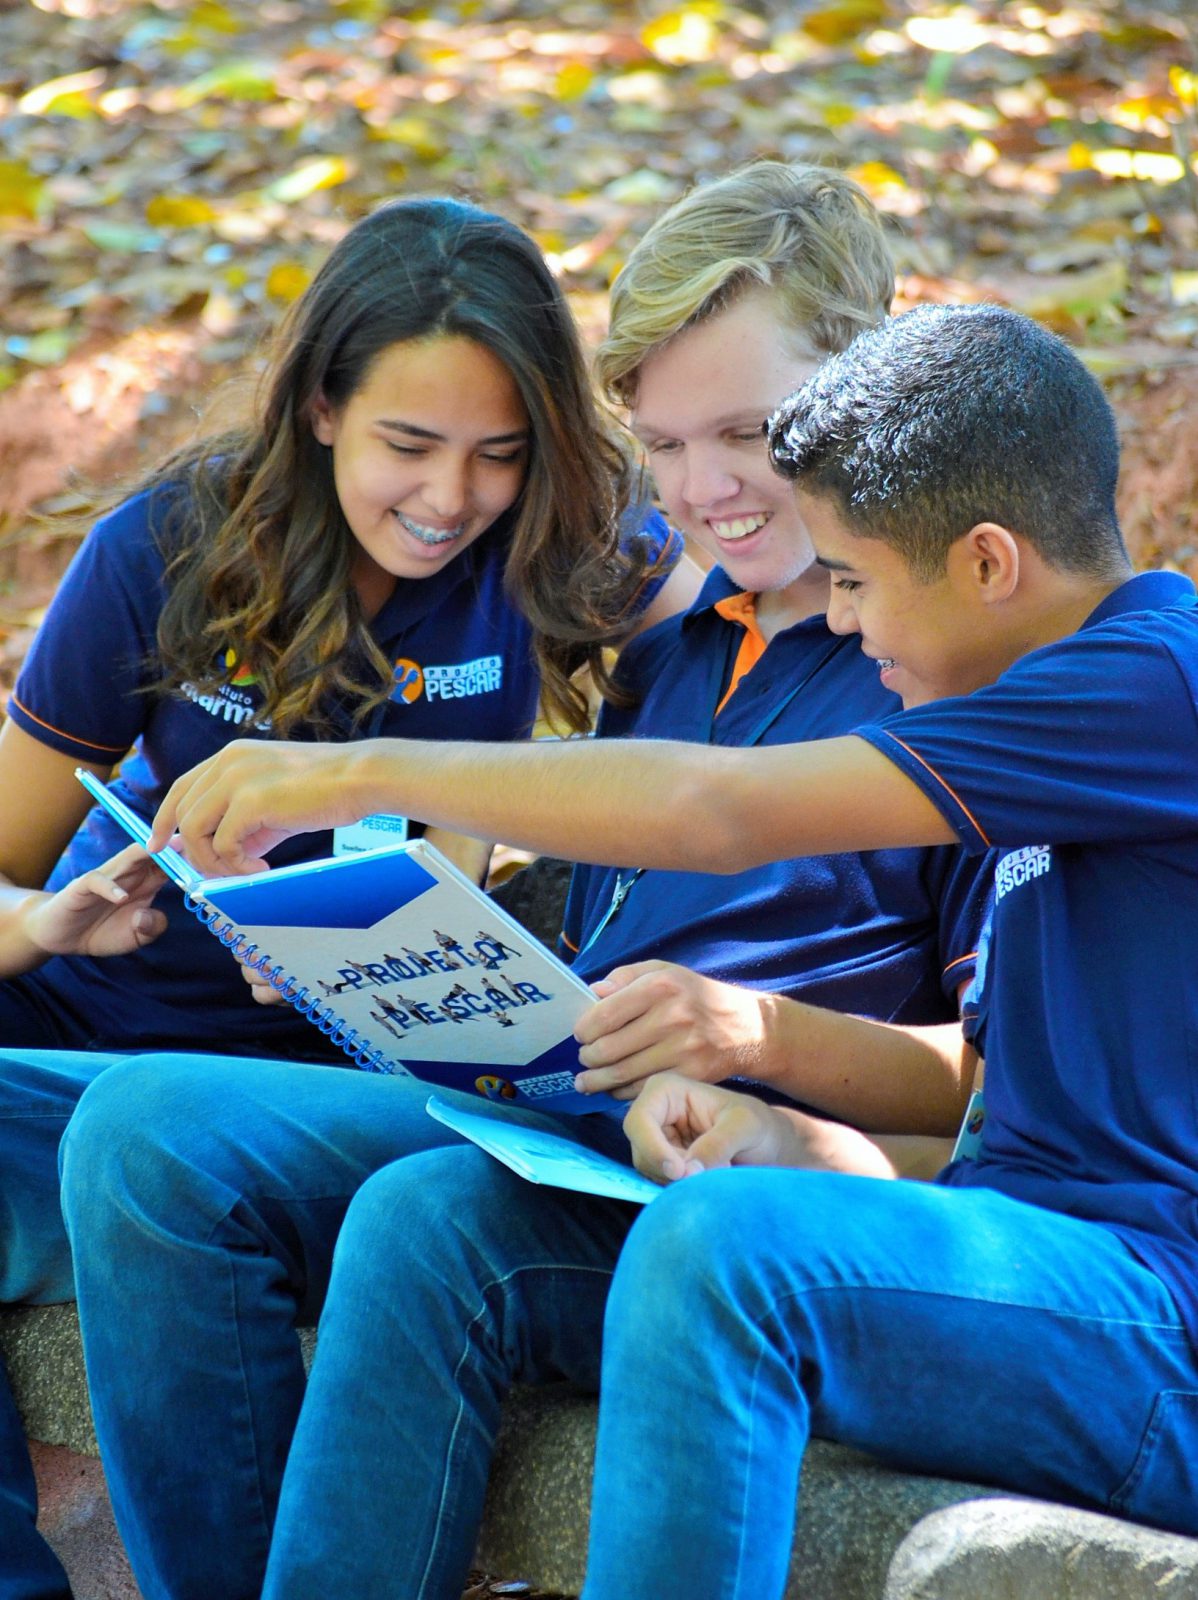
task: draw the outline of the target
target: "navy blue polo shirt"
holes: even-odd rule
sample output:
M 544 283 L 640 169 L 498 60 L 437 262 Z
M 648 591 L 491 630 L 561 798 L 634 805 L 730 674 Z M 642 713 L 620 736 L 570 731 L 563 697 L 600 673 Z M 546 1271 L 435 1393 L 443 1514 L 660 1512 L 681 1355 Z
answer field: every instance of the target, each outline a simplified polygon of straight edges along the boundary
M 893 1021 L 929 1023 L 957 1018 L 957 986 L 971 978 L 991 880 L 987 865 L 956 847 L 878 851 L 779 861 L 731 876 L 650 870 L 635 878 L 618 910 L 603 922 L 618 889 L 636 870 L 635 840 L 630 840 L 628 864 L 620 870 L 580 865 L 572 878 L 563 931 L 563 952 L 588 983 L 629 962 L 665 958 L 717 978 L 793 996 L 816 1005 Z M 718 712 L 745 629 L 714 610 L 717 601 L 741 591 L 717 567 L 687 615 L 667 619 L 624 648 L 619 676 L 642 698 L 634 710 L 602 709 L 600 736 L 666 738 L 730 746 L 784 744 L 847 734 L 866 719 L 887 715 L 901 705 L 852 637 L 833 635 L 819 616 L 780 631 Z
M 250 674 L 210 694 L 191 689 L 166 697 L 144 691 L 158 681 L 156 635 L 165 589 L 163 548 L 167 513 L 176 511 L 181 489 L 172 486 L 136 495 L 98 523 L 80 547 L 28 654 L 7 709 L 13 720 L 34 738 L 78 760 L 123 763 L 113 788 L 140 816 L 150 819 L 175 779 L 237 738 L 271 736 L 255 719 L 262 697 Z M 394 664 L 395 686 L 389 699 L 355 731 L 347 705 L 330 708 L 340 738 L 383 737 L 497 741 L 527 738 L 536 714 L 539 693 L 530 626 L 504 593 L 504 571 L 510 519 L 504 518 L 439 572 L 421 581 L 401 582 L 371 625 L 375 639 Z M 17 981 L 80 1024 L 98 1047 L 205 1046 L 341 1059 L 318 1031 L 289 1008 L 255 1004 L 228 953 L 186 909 L 177 890 L 168 885 L 156 900 L 170 921 L 159 941 L 124 957 L 57 957 Z M 91 811 L 47 881 L 54 889 L 105 860 L 128 842 L 120 827 L 98 806 Z M 645 605 L 667 577 L 676 545 L 659 516 L 646 515 L 643 532 L 660 561 L 641 596 Z M 270 855 L 274 865 L 328 856 L 332 835 L 315 831 L 287 841 Z M 289 737 L 312 740 L 315 730 L 300 727 Z
M 974 851 L 999 846 L 992 931 L 979 980 L 978 1041 L 985 1055 L 987 1115 L 977 1159 L 952 1164 L 941 1177 L 948 1184 L 989 1186 L 1040 1206 L 1105 1223 L 1166 1282 L 1198 1344 L 1198 602 L 1188 579 L 1154 572 L 1127 581 L 1097 608 L 1078 632 L 1020 659 L 990 687 L 915 709 L 858 732 L 910 776 Z

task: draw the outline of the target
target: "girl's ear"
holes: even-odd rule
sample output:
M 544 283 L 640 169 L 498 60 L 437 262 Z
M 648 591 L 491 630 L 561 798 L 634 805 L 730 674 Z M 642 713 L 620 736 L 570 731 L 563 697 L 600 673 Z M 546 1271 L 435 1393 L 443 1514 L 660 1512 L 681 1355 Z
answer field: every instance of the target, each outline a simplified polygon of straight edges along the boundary
M 322 391 L 313 401 L 310 412 L 310 420 L 313 433 L 318 442 L 330 447 L 334 441 L 334 423 L 332 409 Z

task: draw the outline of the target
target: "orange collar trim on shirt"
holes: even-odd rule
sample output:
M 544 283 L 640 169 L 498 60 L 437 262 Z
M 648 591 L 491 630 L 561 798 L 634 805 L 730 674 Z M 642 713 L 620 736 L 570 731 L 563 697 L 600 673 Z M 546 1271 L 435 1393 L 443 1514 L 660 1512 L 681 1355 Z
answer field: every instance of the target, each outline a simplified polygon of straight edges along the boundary
M 767 647 L 767 641 L 761 631 L 756 615 L 757 595 L 752 593 L 739 592 L 716 601 L 714 608 L 724 619 L 741 625 L 745 629 L 733 667 L 729 683 L 715 713 L 722 711 L 741 681 L 763 656 Z

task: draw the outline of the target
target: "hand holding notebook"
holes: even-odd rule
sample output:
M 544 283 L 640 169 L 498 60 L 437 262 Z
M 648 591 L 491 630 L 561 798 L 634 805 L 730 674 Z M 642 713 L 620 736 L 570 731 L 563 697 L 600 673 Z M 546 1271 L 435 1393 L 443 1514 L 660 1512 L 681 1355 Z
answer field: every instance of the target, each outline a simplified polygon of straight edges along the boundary
M 433 847 L 420 841 L 234 877 L 204 878 L 172 847 L 156 852 L 155 859 L 184 893 L 188 904 L 242 964 L 254 968 L 364 1069 L 415 1076 L 494 1099 L 571 1112 L 607 1111 L 622 1115 L 626 1107 L 606 1095 L 581 1096 L 572 1085 L 579 1063 L 573 1023 L 595 999 L 586 984 Z M 90 772 L 76 773 L 93 797 L 144 847 L 151 828 Z

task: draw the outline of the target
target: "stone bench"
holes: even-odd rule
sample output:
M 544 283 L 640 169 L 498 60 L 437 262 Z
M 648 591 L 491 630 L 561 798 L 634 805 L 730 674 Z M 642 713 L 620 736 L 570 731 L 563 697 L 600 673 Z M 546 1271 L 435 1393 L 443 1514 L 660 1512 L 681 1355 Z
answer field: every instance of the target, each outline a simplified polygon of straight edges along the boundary
M 817 1441 L 809 1453 L 802 1480 L 802 1511 L 785 1600 L 1184 1600 L 1198 1598 L 1198 1542 L 1140 1529 L 1115 1519 L 1005 1496 L 990 1489 L 891 1471 L 859 1452 Z M 595 1400 L 564 1389 L 517 1392 L 508 1404 L 492 1476 L 477 1564 L 494 1573 L 525 1577 L 543 1589 L 577 1596 L 584 1568 L 595 1416 Z M 57 1306 L 0 1310 L 0 1346 L 31 1438 L 91 1456 L 96 1452 L 74 1307 Z

